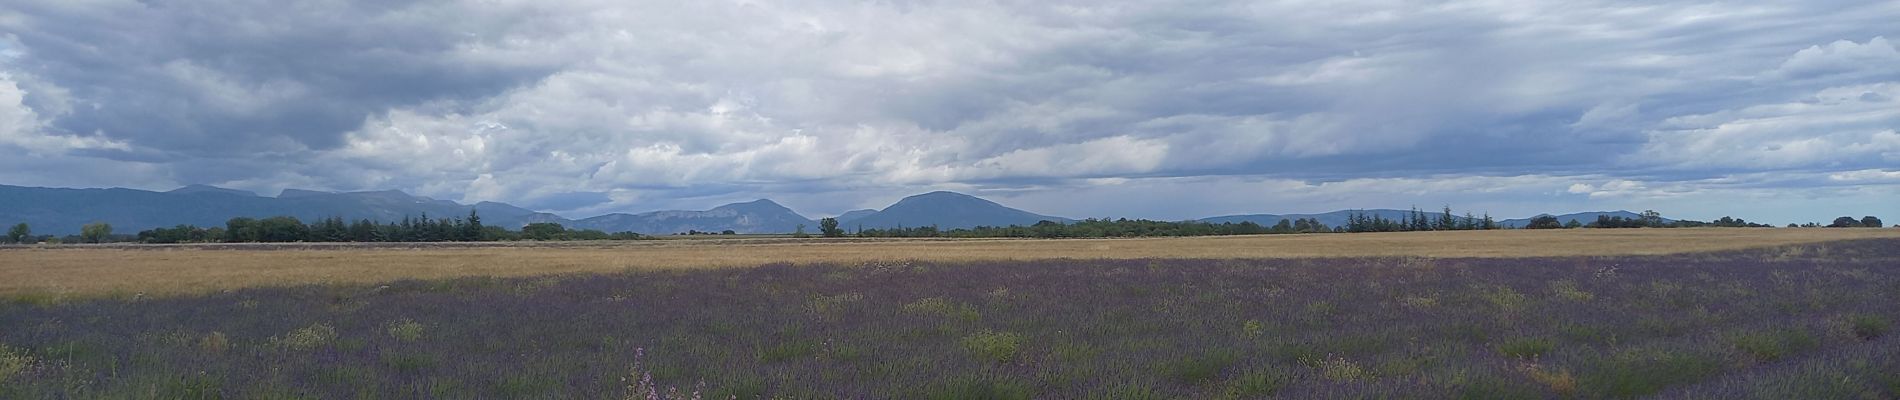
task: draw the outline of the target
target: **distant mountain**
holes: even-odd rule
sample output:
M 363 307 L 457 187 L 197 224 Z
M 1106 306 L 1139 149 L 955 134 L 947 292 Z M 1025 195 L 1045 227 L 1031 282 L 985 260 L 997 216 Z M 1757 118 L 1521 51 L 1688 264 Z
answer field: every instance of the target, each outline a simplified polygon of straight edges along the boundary
M 193 185 L 165 192 L 117 188 L 107 189 L 73 189 L 27 187 L 0 185 L 0 219 L 5 225 L 25 221 L 36 233 L 62 235 L 77 233 L 82 225 L 94 222 L 105 222 L 113 225 L 115 233 L 133 233 L 147 229 L 187 224 L 204 227 L 221 226 L 232 217 L 292 216 L 307 221 L 331 217 L 393 221 L 408 217 L 450 218 L 466 216 L 471 209 L 481 210 L 485 224 L 517 228 L 529 222 L 568 222 L 551 214 L 539 213 L 498 203 L 473 206 L 409 195 L 399 191 L 385 191 L 338 193 L 290 189 L 277 197 L 261 197 L 249 192 L 204 185 Z
M 247 197 L 259 197 L 257 194 L 247 191 L 231 189 L 199 184 L 195 184 L 164 192 L 170 194 L 208 194 L 229 195 Z
M 609 232 L 631 231 L 644 234 L 661 235 L 692 231 L 713 232 L 732 230 L 738 233 L 792 233 L 802 224 L 808 232 L 817 232 L 817 223 L 789 209 L 770 200 L 762 199 L 750 202 L 729 204 L 704 211 L 659 211 L 637 214 L 615 213 L 575 221 L 569 226 L 582 229 L 596 229 Z
M 1237 223 L 1245 221 L 1251 221 L 1257 224 L 1270 227 L 1275 225 L 1282 219 L 1292 220 L 1306 218 L 1315 219 L 1330 227 L 1348 226 L 1351 215 L 1355 213 L 1362 213 L 1368 215 L 1375 215 L 1388 220 L 1405 220 L 1411 217 L 1412 210 L 1380 209 L 1368 209 L 1366 210 L 1343 210 L 1317 214 L 1287 214 L 1283 215 L 1265 214 L 1236 215 L 1206 218 L 1198 220 L 1202 222 L 1219 223 Z M 1441 212 L 1428 211 L 1420 210 L 1432 218 L 1437 218 Z M 1463 214 L 1457 214 L 1453 216 L 1461 223 L 1465 219 Z
M 880 211 L 852 219 L 849 224 L 840 223 L 849 229 L 935 226 L 943 230 L 983 226 L 1031 225 L 1044 220 L 1068 223 L 1070 219 L 1037 214 L 1008 207 L 978 197 L 946 191 L 939 191 L 907 197 Z
M 1627 219 L 1641 219 L 1641 214 L 1624 210 L 1614 211 L 1582 212 L 1569 214 L 1555 215 L 1556 219 L 1562 224 L 1574 220 L 1586 225 L 1596 221 L 1599 216 L 1621 217 Z M 1499 225 L 1508 228 L 1521 228 L 1527 225 L 1534 216 L 1529 218 L 1511 219 L 1499 221 Z M 1676 221 L 1673 219 L 1663 218 L 1663 222 L 1667 223 Z M 1537 216 L 1551 215 L 1549 214 L 1541 214 Z
M 869 215 L 876 214 L 879 210 L 869 209 L 863 209 L 859 210 L 854 210 L 846 212 L 835 217 L 842 225 Z
M 471 205 L 410 195 L 400 191 L 328 192 L 286 188 L 277 197 L 263 197 L 250 192 L 205 185 L 191 185 L 164 192 L 117 188 L 103 189 L 42 188 L 0 185 L 0 226 L 24 221 L 40 234 L 68 235 L 77 233 L 82 225 L 93 222 L 110 222 L 118 233 L 132 233 L 152 228 L 188 224 L 204 227 L 221 226 L 232 217 L 292 216 L 307 221 L 335 217 L 393 222 L 406 217 L 457 218 L 475 210 L 487 225 L 517 229 L 531 222 L 555 222 L 572 228 L 663 235 L 690 231 L 717 232 L 731 230 L 741 233 L 789 233 L 804 225 L 807 232 L 817 232 L 818 223 L 768 199 L 730 204 L 703 211 L 659 211 L 636 214 L 617 213 L 577 220 L 497 202 L 482 202 Z M 1031 213 L 960 193 L 941 191 L 909 196 L 882 210 L 853 210 L 837 217 L 845 229 L 935 226 L 944 230 L 982 226 L 1032 225 L 1045 220 L 1069 223 L 1074 220 Z M 1371 210 L 1345 210 L 1315 214 L 1250 214 L 1205 218 L 1197 221 L 1216 223 L 1249 221 L 1271 227 L 1283 219 L 1311 218 L 1332 227 L 1345 226 L 1353 213 L 1369 214 L 1400 221 L 1411 215 L 1409 210 L 1375 209 Z M 1641 215 L 1627 210 L 1556 215 L 1558 221 L 1589 224 L 1602 215 L 1639 219 Z M 1528 224 L 1530 218 L 1499 220 L 1501 227 L 1518 228 Z

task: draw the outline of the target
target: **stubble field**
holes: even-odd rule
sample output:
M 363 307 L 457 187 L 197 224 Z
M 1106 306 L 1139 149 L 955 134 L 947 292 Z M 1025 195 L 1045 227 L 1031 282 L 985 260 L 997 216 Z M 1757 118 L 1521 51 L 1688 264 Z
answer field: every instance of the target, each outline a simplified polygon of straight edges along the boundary
M 1473 231 L 1168 238 L 1039 240 L 1023 239 L 707 239 L 617 242 L 516 242 L 512 243 L 131 245 L 30 247 L 0 247 L 0 295 L 48 300 L 110 296 L 197 294 L 237 288 L 325 283 L 370 283 L 404 279 L 435 279 L 477 276 L 502 277 L 578 273 L 745 267 L 773 264 L 847 264 L 900 260 L 942 262 L 1017 261 L 1052 259 L 1234 259 L 1358 257 L 1505 258 L 1637 255 L 1709 252 L 1866 238 L 1900 238 L 1900 229 L 1728 229 L 1621 229 Z

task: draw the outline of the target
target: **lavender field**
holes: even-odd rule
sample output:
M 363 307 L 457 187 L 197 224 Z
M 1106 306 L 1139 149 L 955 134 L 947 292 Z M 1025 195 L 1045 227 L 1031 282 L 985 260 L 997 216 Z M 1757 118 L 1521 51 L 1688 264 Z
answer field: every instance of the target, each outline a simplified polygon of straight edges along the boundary
M 45 304 L 19 300 L 0 306 L 0 398 L 623 398 L 676 397 L 731 398 L 1064 399 L 1233 398 L 1900 398 L 1900 240 L 1866 240 L 1713 254 L 1599 258 L 1034 261 L 974 264 L 888 262 L 857 265 L 777 265 L 747 268 L 501 279 L 489 278 L 250 289 L 188 298 L 118 298 Z

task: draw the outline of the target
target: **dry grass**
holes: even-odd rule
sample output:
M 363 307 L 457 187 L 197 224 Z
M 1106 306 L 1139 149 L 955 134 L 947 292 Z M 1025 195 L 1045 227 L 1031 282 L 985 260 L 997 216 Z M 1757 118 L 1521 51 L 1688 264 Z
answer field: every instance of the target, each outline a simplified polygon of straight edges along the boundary
M 1712 251 L 1852 239 L 1900 237 L 1900 229 L 1627 229 L 1619 230 L 1495 231 L 1082 240 L 698 240 L 615 242 L 578 244 L 373 248 L 354 246 L 312 246 L 305 248 L 154 246 L 15 248 L 0 249 L 0 295 L 51 298 L 137 293 L 190 294 L 242 287 L 315 283 L 354 283 L 475 276 L 512 276 L 647 269 L 737 267 L 776 263 L 857 263 L 891 260 L 974 261 L 1007 259 L 1090 258 L 1295 258 L 1361 256 L 1476 257 L 1526 257 L 1596 255 L 1636 255 Z

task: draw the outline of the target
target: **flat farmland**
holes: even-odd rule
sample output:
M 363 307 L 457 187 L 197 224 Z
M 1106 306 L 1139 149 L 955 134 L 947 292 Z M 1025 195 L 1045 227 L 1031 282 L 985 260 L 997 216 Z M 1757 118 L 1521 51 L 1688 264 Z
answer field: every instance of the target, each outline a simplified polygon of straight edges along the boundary
M 6 253 L 72 257 L 116 253 L 114 260 L 151 269 L 218 259 L 286 259 L 303 269 L 358 262 L 328 273 L 440 278 L 382 281 L 358 276 L 322 284 L 288 284 L 322 274 L 188 286 L 154 273 L 145 287 L 198 288 L 261 286 L 194 294 L 49 298 L 25 294 L 0 304 L 0 398 L 167 399 L 259 398 L 264 399 L 395 398 L 434 399 L 1449 399 L 1681 398 L 1686 399 L 1900 399 L 1900 239 L 1889 237 L 1774 245 L 1764 243 L 1817 240 L 1765 231 L 1712 231 L 1355 235 L 1130 241 L 697 242 L 680 248 L 569 243 L 557 247 L 283 250 L 207 248 L 40 250 Z M 94 278 L 142 287 L 102 268 Z M 172 271 L 201 278 L 229 267 Z M 1693 248 L 1714 251 L 1651 254 Z M 510 277 L 460 275 L 554 274 Z
M 379 244 L 86 245 L 0 247 L 0 295 L 51 298 L 205 293 L 246 287 L 330 283 L 369 283 L 408 279 L 435 279 L 472 276 L 503 277 L 596 272 L 746 267 L 774 264 L 851 264 L 892 261 L 962 262 L 1061 259 L 1255 259 L 1363 257 L 1505 258 L 1651 255 L 1732 250 L 1868 238 L 1900 238 L 1900 229 L 1581 229 L 1284 235 L 1178 238 L 1033 240 L 1029 239 L 703 239 L 612 242 L 558 242 Z

